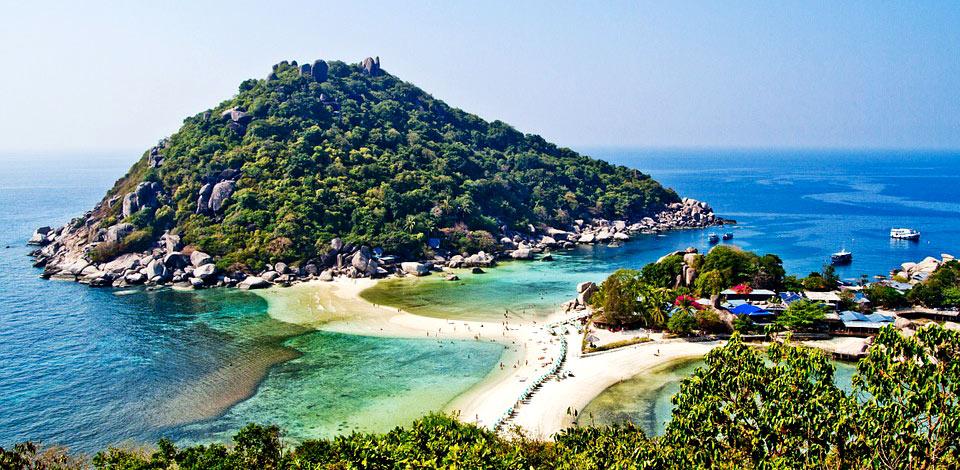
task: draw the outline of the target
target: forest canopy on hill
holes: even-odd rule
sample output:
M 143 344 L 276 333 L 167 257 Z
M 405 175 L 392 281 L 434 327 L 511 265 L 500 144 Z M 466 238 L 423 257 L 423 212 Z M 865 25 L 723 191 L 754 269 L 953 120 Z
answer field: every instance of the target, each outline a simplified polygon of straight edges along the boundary
M 137 228 L 119 247 L 134 252 L 167 231 L 181 236 L 184 242 L 218 257 L 227 265 L 234 263 L 256 269 L 268 262 L 302 260 L 325 253 L 331 238 L 340 237 L 348 243 L 383 247 L 386 251 L 410 257 L 422 254 L 428 238 L 440 237 L 454 250 L 482 247 L 499 237 L 502 228 L 524 230 L 530 226 L 564 226 L 579 218 L 635 219 L 661 211 L 664 204 L 679 201 L 678 195 L 637 170 L 593 159 L 550 143 L 539 136 L 521 133 L 501 121 L 490 122 L 455 108 L 380 69 L 379 62 L 368 59 L 361 64 L 317 61 L 312 64 L 281 61 L 265 79 L 250 79 L 241 83 L 237 94 L 213 108 L 186 119 L 178 131 L 146 153 L 110 191 L 99 209 L 102 228 L 126 221 Z M 156 203 L 127 214 L 118 200 L 143 188 L 143 182 L 159 183 Z

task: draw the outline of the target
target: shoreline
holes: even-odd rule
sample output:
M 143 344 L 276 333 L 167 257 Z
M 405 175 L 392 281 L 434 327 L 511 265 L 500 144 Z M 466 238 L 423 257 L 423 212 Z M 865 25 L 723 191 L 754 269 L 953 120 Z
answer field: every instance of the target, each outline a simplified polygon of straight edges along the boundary
M 494 429 L 506 410 L 515 406 L 517 414 L 503 425 L 506 429 L 518 424 L 529 437 L 549 438 L 558 431 L 574 425 L 573 418 L 563 412 L 568 406 L 579 411 L 610 386 L 677 359 L 700 357 L 724 342 L 698 343 L 672 340 L 660 343 L 647 343 L 582 357 L 578 348 L 571 347 L 566 354 L 561 372 L 573 372 L 573 376 L 562 379 L 549 377 L 527 403 L 517 404 L 519 397 L 534 379 L 550 371 L 550 366 L 562 351 L 561 336 L 565 336 L 568 344 L 579 345 L 581 336 L 575 329 L 553 336 L 548 325 L 572 317 L 559 309 L 543 321 L 510 318 L 504 322 L 455 320 L 417 315 L 398 308 L 373 304 L 359 295 L 362 291 L 376 284 L 379 280 L 339 278 L 331 282 L 309 281 L 288 288 L 255 291 L 268 302 L 268 314 L 275 319 L 331 332 L 379 337 L 496 342 L 504 347 L 499 363 L 481 380 L 449 401 L 442 411 L 459 415 L 461 420 Z

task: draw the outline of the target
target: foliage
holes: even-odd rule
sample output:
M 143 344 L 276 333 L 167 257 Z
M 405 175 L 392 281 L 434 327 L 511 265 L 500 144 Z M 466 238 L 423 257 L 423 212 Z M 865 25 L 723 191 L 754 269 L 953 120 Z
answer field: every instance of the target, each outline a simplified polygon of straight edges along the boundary
M 868 355 L 858 365 L 851 395 L 834 386 L 834 367 L 824 352 L 799 346 L 775 343 L 764 350 L 749 347 L 736 336 L 725 346 L 712 350 L 703 366 L 682 382 L 679 393 L 673 397 L 674 410 L 663 437 L 648 437 L 634 425 L 570 428 L 555 435 L 553 442 L 530 440 L 518 434 L 507 437 L 445 415 L 430 415 L 384 434 L 353 433 L 328 439 L 308 440 L 293 448 L 284 445 L 277 427 L 248 425 L 235 436 L 232 445 L 215 444 L 180 447 L 162 439 L 153 453 L 112 448 L 100 452 L 92 461 L 98 469 L 282 469 L 345 468 L 370 469 L 417 468 L 554 469 L 725 468 L 957 468 L 960 463 L 960 333 L 931 324 L 907 338 L 890 326 L 882 329 Z M 28 442 L 6 451 L 0 448 L 0 469 L 80 468 L 80 461 L 67 459 L 60 453 L 45 454 Z
M 683 259 L 681 255 L 676 254 L 665 257 L 657 262 L 647 264 L 642 268 L 641 273 L 642 280 L 649 285 L 662 288 L 671 288 L 675 286 L 677 278 L 682 273 Z
M 664 444 L 686 449 L 685 454 L 695 467 L 711 466 L 715 461 L 740 462 L 742 466 L 772 468 L 822 467 L 832 449 L 843 443 L 847 435 L 845 423 L 836 412 L 846 408 L 849 398 L 833 384 L 833 367 L 826 355 L 821 352 L 775 343 L 763 353 L 747 346 L 735 336 L 726 347 L 713 350 L 707 357 L 707 366 L 698 370 L 682 383 L 680 392 L 673 398 L 674 413 L 663 438 Z
M 699 325 L 692 308 L 688 307 L 677 307 L 673 312 L 667 323 L 667 328 L 672 332 L 678 335 L 686 336 L 692 333 L 694 329 Z
M 695 282 L 695 290 L 702 296 L 708 296 L 719 295 L 726 287 L 722 276 L 717 270 L 712 270 L 701 273 L 697 278 Z
M 106 200 L 132 191 L 140 181 L 158 181 L 166 194 L 157 209 L 137 212 L 128 221 L 157 235 L 167 228 L 183 236 L 183 241 L 224 259 L 220 264 L 256 267 L 275 260 L 306 259 L 320 254 L 331 238 L 338 235 L 348 242 L 384 247 L 389 252 L 414 256 L 422 252 L 426 238 L 447 233 L 449 247 L 458 251 L 489 250 L 501 227 L 524 229 L 529 225 L 566 224 L 577 218 L 637 219 L 660 211 L 664 204 L 680 201 L 676 194 L 639 171 L 583 156 L 533 135 L 524 134 L 499 121 L 490 122 L 450 106 L 390 74 L 367 75 L 359 66 L 330 61 L 328 79 L 321 82 L 300 73 L 298 67 L 285 61 L 277 65 L 268 79 L 244 80 L 237 94 L 212 109 L 187 118 L 160 150 L 164 158 L 160 168 L 149 168 L 147 152 L 108 193 Z M 219 214 L 196 214 L 197 194 L 205 183 L 214 182 L 223 170 L 240 170 L 235 191 Z M 244 130 L 220 115 L 233 107 L 245 111 L 253 118 Z M 120 204 L 101 204 L 103 220 L 120 219 Z M 270 242 L 280 239 L 291 240 L 286 250 L 270 252 Z
M 952 260 L 938 267 L 924 282 L 915 285 L 907 294 L 909 301 L 933 308 L 948 307 L 960 307 L 960 262 Z
M 782 266 L 782 260 L 775 255 L 768 254 L 762 256 L 727 245 L 719 245 L 710 250 L 708 254 L 704 257 L 703 272 L 716 271 L 722 280 L 722 285 L 729 286 L 736 284 L 748 284 L 755 288 L 779 290 L 783 287 L 785 272 Z
M 875 283 L 863 289 L 864 294 L 870 301 L 872 305 L 884 308 L 895 308 L 907 306 L 909 303 L 907 297 L 902 293 L 894 288 L 877 283 Z
M 805 299 L 800 299 L 789 304 L 786 309 L 777 316 L 775 323 L 778 327 L 789 330 L 802 330 L 811 328 L 823 320 L 827 311 L 827 307 L 821 303 Z

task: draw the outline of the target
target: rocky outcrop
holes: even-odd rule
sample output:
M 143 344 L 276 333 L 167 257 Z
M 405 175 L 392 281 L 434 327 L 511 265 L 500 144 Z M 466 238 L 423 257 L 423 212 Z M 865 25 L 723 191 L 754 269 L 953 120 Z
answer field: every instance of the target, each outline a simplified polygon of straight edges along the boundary
M 362 60 L 360 65 L 363 70 L 365 74 L 372 76 L 378 76 L 382 74 L 379 57 L 372 58 L 368 57 Z
M 244 279 L 237 284 L 237 287 L 245 290 L 266 288 L 270 286 L 270 283 L 264 279 L 256 276 L 249 276 Z
M 328 66 L 326 62 L 322 60 L 316 60 L 311 67 L 311 74 L 314 79 L 319 82 L 323 82 L 327 80 L 328 76 Z
M 109 227 L 105 232 L 102 240 L 107 243 L 112 243 L 119 244 L 130 234 L 136 230 L 135 226 L 129 223 L 120 223 Z
M 149 207 L 157 207 L 159 198 L 162 194 L 162 188 L 159 182 L 141 182 L 134 191 L 126 194 L 123 198 L 121 214 L 124 218 L 129 217 L 140 210 Z
M 418 276 L 424 276 L 430 274 L 431 266 L 425 263 L 415 262 L 404 262 L 400 264 L 403 273 Z
M 220 117 L 221 121 L 227 123 L 227 127 L 239 135 L 244 135 L 248 124 L 253 120 L 253 116 L 250 115 L 241 108 L 233 107 L 222 112 Z
M 211 212 L 215 213 L 219 213 L 223 207 L 225 203 L 233 193 L 235 189 L 235 182 L 231 180 L 222 181 L 214 185 L 210 195 L 208 207 Z

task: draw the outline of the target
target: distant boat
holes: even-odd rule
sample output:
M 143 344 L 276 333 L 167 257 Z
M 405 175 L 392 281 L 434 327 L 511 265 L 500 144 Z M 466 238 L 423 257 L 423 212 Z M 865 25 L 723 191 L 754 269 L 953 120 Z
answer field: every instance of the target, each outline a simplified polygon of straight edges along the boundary
M 708 239 L 711 244 L 716 243 L 720 240 L 720 239 L 717 234 L 713 233 L 711 233 L 708 235 Z
M 837 265 L 844 265 L 852 263 L 852 253 L 844 249 L 831 255 L 831 260 L 832 264 Z
M 733 239 L 734 236 L 732 232 L 726 232 L 728 233 L 724 233 L 724 234 L 722 237 L 723 240 L 729 240 Z
M 920 236 L 920 232 L 916 230 L 908 228 L 892 228 L 890 232 L 890 237 L 895 239 L 910 240 L 919 240 Z

